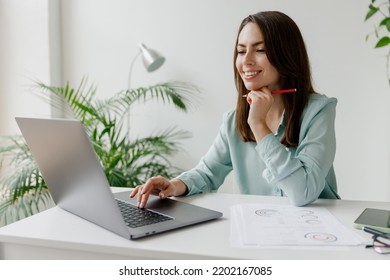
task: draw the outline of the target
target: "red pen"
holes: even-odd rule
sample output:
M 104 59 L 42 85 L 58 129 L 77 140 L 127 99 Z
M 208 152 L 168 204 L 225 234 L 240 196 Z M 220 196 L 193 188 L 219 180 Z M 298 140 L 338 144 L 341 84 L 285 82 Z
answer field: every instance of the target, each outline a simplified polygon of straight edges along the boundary
M 295 88 L 291 88 L 293 89 L 283 89 L 277 90 L 270 92 L 273 94 L 279 94 L 288 93 L 297 92 L 297 89 Z
M 272 94 L 279 94 L 288 93 L 297 92 L 297 89 L 295 88 L 291 88 L 293 89 L 283 89 L 271 91 Z M 241 97 L 245 98 L 247 97 L 247 94 L 246 94 Z

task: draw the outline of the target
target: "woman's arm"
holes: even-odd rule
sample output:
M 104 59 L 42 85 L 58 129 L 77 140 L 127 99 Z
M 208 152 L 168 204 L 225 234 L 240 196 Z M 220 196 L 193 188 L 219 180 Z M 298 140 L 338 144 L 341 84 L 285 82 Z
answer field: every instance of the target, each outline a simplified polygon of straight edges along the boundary
M 235 111 L 231 111 L 224 114 L 223 121 L 216 138 L 206 154 L 201 159 L 195 167 L 179 175 L 177 178 L 184 182 L 188 189 L 188 195 L 200 193 L 213 192 L 217 191 L 224 181 L 226 177 L 232 170 L 232 165 L 229 140 L 227 136 L 227 127 L 236 125 L 230 122 L 235 119 L 230 117 Z
M 259 155 L 265 163 L 267 167 L 263 172 L 263 176 L 269 183 L 273 183 L 285 193 L 289 198 L 292 204 L 299 206 L 305 205 L 310 203 L 317 199 L 324 188 L 326 183 L 325 179 L 329 171 L 333 164 L 336 149 L 335 130 L 334 126 L 335 116 L 336 99 L 327 99 L 326 104 L 320 100 L 305 112 L 301 127 L 299 147 L 291 149 L 286 149 L 273 134 L 266 135 L 258 144 L 256 148 Z

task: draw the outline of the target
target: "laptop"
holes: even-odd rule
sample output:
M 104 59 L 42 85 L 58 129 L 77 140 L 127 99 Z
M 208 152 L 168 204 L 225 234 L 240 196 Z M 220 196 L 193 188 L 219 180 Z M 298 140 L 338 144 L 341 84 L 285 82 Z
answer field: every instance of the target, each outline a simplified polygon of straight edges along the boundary
M 16 118 L 17 123 L 35 160 L 36 161 L 56 205 L 63 209 L 128 239 L 136 239 L 216 219 L 222 216 L 220 212 L 171 199 L 161 199 L 157 196 L 150 195 L 146 209 L 136 208 L 136 198 L 129 199 L 130 190 L 113 194 L 105 174 L 82 123 L 78 120 L 60 119 Z

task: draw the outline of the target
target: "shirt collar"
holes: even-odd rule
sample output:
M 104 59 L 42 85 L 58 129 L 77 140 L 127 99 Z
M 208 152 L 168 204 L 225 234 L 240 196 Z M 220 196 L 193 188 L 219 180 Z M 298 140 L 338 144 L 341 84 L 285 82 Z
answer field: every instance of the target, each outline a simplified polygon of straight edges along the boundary
M 280 135 L 284 133 L 285 126 L 286 124 L 286 120 L 285 111 L 283 111 L 278 127 L 275 133 L 275 136 Z

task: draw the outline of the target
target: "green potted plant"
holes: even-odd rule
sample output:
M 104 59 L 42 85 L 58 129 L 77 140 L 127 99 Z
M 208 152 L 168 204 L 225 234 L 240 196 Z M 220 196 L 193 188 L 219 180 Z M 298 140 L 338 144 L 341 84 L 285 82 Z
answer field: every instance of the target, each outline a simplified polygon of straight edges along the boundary
M 88 84 L 84 78 L 78 88 L 71 88 L 68 83 L 63 87 L 54 87 L 38 82 L 39 94 L 49 102 L 65 108 L 65 116 L 79 119 L 84 125 L 103 167 L 108 180 L 111 186 L 126 187 L 134 187 L 152 176 L 160 175 L 170 177 L 177 175 L 180 170 L 172 166 L 168 157 L 180 150 L 179 141 L 190 136 L 188 132 L 174 128 L 170 128 L 147 137 L 133 139 L 125 128 L 127 115 L 136 101 L 161 100 L 172 105 L 180 110 L 186 113 L 194 95 L 198 90 L 195 86 L 181 82 L 172 82 L 162 83 L 152 86 L 126 90 L 120 92 L 109 99 L 99 100 L 95 98 L 96 87 Z M 17 134 L 16 136 L 5 136 L 0 139 L 0 167 L 3 166 L 6 170 L 0 180 L 0 219 L 5 224 L 31 215 L 51 206 L 53 202 L 44 181 L 34 160 L 22 136 Z
M 375 0 L 371 0 L 371 2 L 369 5 L 369 9 L 366 15 L 365 20 L 366 21 L 370 19 L 375 15 L 378 15 L 380 19 L 374 26 L 374 31 L 366 36 L 367 41 L 373 34 L 377 40 L 376 43 L 375 48 L 387 48 L 388 50 L 386 57 L 386 63 L 387 77 L 390 86 L 390 0 L 380 2 Z

